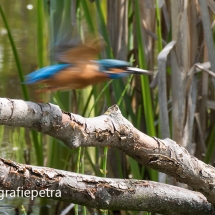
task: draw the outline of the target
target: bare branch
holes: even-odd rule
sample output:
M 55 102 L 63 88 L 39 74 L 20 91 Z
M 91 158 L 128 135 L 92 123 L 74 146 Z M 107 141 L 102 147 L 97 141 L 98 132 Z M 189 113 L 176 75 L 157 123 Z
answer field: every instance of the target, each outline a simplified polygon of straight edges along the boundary
M 24 196 L 28 193 L 25 193 L 26 190 L 31 193 L 27 195 L 31 198 L 35 197 L 36 191 L 38 191 L 38 197 L 43 190 L 43 197 L 58 199 L 83 205 L 94 208 L 114 210 L 126 210 L 147 211 L 156 212 L 164 214 L 188 214 L 205 215 L 213 213 L 213 206 L 207 202 L 205 197 L 199 193 L 176 187 L 170 185 L 147 181 L 140 180 L 118 179 L 111 179 L 85 175 L 53 169 L 45 167 L 39 167 L 20 164 L 10 161 L 11 160 L 0 159 L 0 170 L 1 174 L 0 187 L 1 190 L 6 190 L 17 191 L 18 196 Z
M 93 118 L 84 118 L 78 115 L 70 113 L 62 113 L 58 106 L 51 104 L 38 104 L 30 102 L 25 102 L 20 100 L 0 99 L 0 124 L 27 127 L 48 134 L 61 140 L 69 147 L 71 148 L 83 146 L 108 146 L 121 150 L 133 158 L 140 163 L 144 165 L 165 173 L 174 177 L 179 181 L 187 184 L 196 190 L 204 194 L 210 203 L 215 204 L 215 168 L 202 162 L 188 153 L 186 149 L 182 147 L 175 142 L 169 139 L 160 140 L 160 139 L 150 137 L 136 129 L 128 120 L 123 117 L 117 105 L 115 105 L 109 108 L 105 114 L 101 116 Z

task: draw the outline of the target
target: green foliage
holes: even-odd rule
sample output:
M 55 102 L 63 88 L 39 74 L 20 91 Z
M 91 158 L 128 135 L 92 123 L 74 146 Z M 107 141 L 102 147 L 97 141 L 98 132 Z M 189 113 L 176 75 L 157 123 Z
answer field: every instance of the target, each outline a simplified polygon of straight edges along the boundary
M 58 104 L 62 109 L 80 114 L 93 117 L 102 114 L 111 104 L 118 103 L 124 116 L 131 120 L 136 126 L 146 122 L 146 127 L 150 134 L 155 134 L 153 115 L 154 115 L 151 103 L 150 90 L 148 82 L 148 77 L 141 78 L 141 88 L 144 93 L 143 100 L 137 101 L 135 97 L 135 86 L 133 77 L 132 76 L 125 80 L 110 81 L 103 86 L 100 85 L 79 91 L 63 92 L 59 92 L 52 94 L 51 102 Z M 105 52 L 107 58 L 111 58 L 118 53 L 113 53 L 107 27 L 107 14 L 106 10 L 107 4 L 103 2 L 97 1 L 94 4 L 87 1 L 77 1 L 76 5 L 68 1 L 63 3 L 58 1 L 51 1 L 49 8 L 40 0 L 38 0 L 36 5 L 37 13 L 37 50 L 38 56 L 37 62 L 38 67 L 46 66 L 47 59 L 47 52 L 46 41 L 49 36 L 50 47 L 59 42 L 62 36 L 67 33 L 68 29 L 73 27 L 82 38 L 85 30 L 84 23 L 86 22 L 90 32 L 95 32 L 99 31 L 105 40 L 107 44 Z M 96 175 L 105 177 L 108 173 L 108 160 L 107 158 L 108 150 L 107 146 L 102 150 L 92 148 L 86 149 L 80 148 L 76 150 L 69 150 L 59 141 L 53 138 L 44 136 L 32 131 L 31 138 L 36 156 L 38 165 L 44 165 L 44 159 L 47 159 L 47 165 L 51 167 L 84 173 L 90 171 Z M 130 22 L 130 26 L 129 35 L 124 35 L 131 37 L 133 29 L 136 28 L 138 33 L 139 65 L 142 68 L 147 68 L 144 58 L 144 45 L 142 41 L 141 28 L 141 23 L 137 22 L 134 28 L 134 23 Z M 13 131 L 11 143 L 14 142 L 14 149 L 21 148 L 28 145 L 24 141 L 24 130 Z M 134 178 L 143 178 L 143 173 L 136 161 L 129 159 L 129 168 Z M 20 79 L 23 83 L 23 75 L 19 61 L 18 55 L 11 33 L 10 36 L 11 44 L 14 50 L 15 56 L 20 74 Z M 22 153 L 17 149 L 14 153 L 14 159 L 20 162 L 24 162 Z M 70 12 L 69 8 L 77 13 L 75 21 L 75 25 L 71 26 Z M 119 154 L 115 153 L 118 161 L 117 167 L 122 178 L 125 177 L 122 173 Z M 132 100 L 136 100 L 135 102 L 143 104 L 138 106 L 138 113 L 131 107 Z M 127 45 L 127 51 L 132 50 L 134 43 L 129 41 Z M 28 100 L 26 86 L 22 84 L 25 99 Z M 143 112 L 148 118 L 143 122 L 141 122 Z M 134 10 L 139 10 L 137 4 Z M 131 56 L 131 60 L 134 61 L 134 56 Z M 76 207 L 76 215 L 78 212 L 78 207 Z M 49 26 L 50 31 L 47 31 L 47 26 Z M 48 9 L 50 13 L 44 13 Z M 87 209 L 83 208 L 84 214 Z M 107 210 L 101 213 L 106 214 Z M 99 19 L 99 23 L 95 22 Z M 135 13 L 140 14 L 137 11 Z
M 146 1 L 132 0 L 126 1 L 125 7 L 116 1 L 102 1 L 96 0 L 92 2 L 87 0 L 67 1 L 49 1 L 49 5 L 41 0 L 37 0 L 36 8 L 37 24 L 37 67 L 43 67 L 54 62 L 48 57 L 49 48 L 54 46 L 68 33 L 75 37 L 83 38 L 87 32 L 100 32 L 107 45 L 100 57 L 111 58 L 117 58 L 128 61 L 135 66 L 146 69 L 157 70 L 157 55 L 163 50 L 163 46 L 170 41 L 174 40 L 182 42 L 175 45 L 177 64 L 173 60 L 175 56 L 171 55 L 171 60 L 167 59 L 167 76 L 166 80 L 168 101 L 166 105 L 168 109 L 171 138 L 191 151 L 191 143 L 195 142 L 197 147 L 195 152 L 198 157 L 209 163 L 213 161 L 214 153 L 215 130 L 214 123 L 214 109 L 207 106 L 207 100 L 214 100 L 214 89 L 210 81 L 205 81 L 201 75 L 187 75 L 191 67 L 198 61 L 203 62 L 207 61 L 202 42 L 203 34 L 200 24 L 196 25 L 198 18 L 192 14 L 197 14 L 194 1 L 187 3 L 190 11 L 194 10 L 195 12 L 180 11 L 183 7 L 179 7 L 177 1 L 172 2 L 161 9 L 158 0 L 155 5 L 147 6 Z M 64 110 L 79 114 L 85 117 L 93 117 L 103 114 L 111 104 L 117 103 L 124 117 L 133 123 L 135 127 L 149 135 L 159 137 L 162 124 L 158 116 L 162 113 L 158 100 L 159 94 L 155 83 L 153 90 L 148 83 L 152 80 L 145 76 L 135 77 L 131 76 L 127 79 L 111 81 L 81 90 L 73 90 L 69 92 L 57 92 L 50 95 L 41 95 L 44 100 L 57 104 Z M 111 174 L 113 167 L 118 172 L 121 178 L 149 179 L 158 181 L 158 173 L 145 167 L 141 167 L 135 160 L 119 154 L 117 150 L 113 152 L 106 147 L 102 149 L 96 148 L 82 148 L 69 150 L 59 141 L 32 131 L 30 137 L 24 129 L 15 129 L 10 134 L 10 142 L 14 145 L 10 158 L 20 162 L 25 162 L 21 148 L 27 150 L 32 145 L 36 160 L 30 164 L 45 165 L 50 167 L 105 177 L 116 177 Z M 11 45 L 19 76 L 20 82 L 25 81 L 15 41 L 2 8 L 0 5 L 0 13 L 8 33 L 8 37 Z M 21 84 L 23 98 L 29 101 L 29 93 L 25 85 Z M 108 164 L 108 153 L 118 161 L 114 167 Z M 0 129 L 0 143 L 2 143 L 5 132 L 3 125 Z M 197 117 L 194 113 L 200 113 L 201 126 L 196 126 Z M 75 206 L 75 213 L 80 214 L 80 207 Z M 87 209 L 82 207 L 81 212 L 87 215 Z M 208 90 L 206 94 L 201 93 L 203 88 Z M 109 213 L 103 209 L 102 214 Z M 126 171 L 121 167 L 126 165 Z M 195 98 L 194 93 L 200 94 Z M 200 147 L 203 141 L 204 147 Z M 206 96 L 206 100 L 201 99 Z M 176 88 L 176 96 L 174 93 Z M 149 214 L 145 212 L 141 214 Z
M 6 17 L 2 9 L 1 4 L 0 6 L 0 13 L 4 24 L 7 31 L 9 40 L 11 45 L 15 60 L 17 67 L 18 72 L 21 83 L 23 83 L 24 82 L 23 73 L 20 62 L 18 54 L 15 43 L 14 42 L 13 36 L 12 36 L 9 25 L 8 25 Z M 22 89 L 23 95 L 25 99 L 25 100 L 29 100 L 29 98 L 27 90 L 26 85 L 23 84 L 21 85 Z
M 24 81 L 24 75 L 21 66 L 18 53 L 14 41 L 13 37 L 11 33 L 10 28 L 7 22 L 7 20 L 1 7 L 0 5 L 0 13 L 2 17 L 6 30 L 7 28 L 8 36 L 9 40 L 12 48 L 15 60 L 17 67 L 18 72 L 21 84 L 22 92 L 23 92 L 23 96 L 25 100 L 29 100 L 29 97 L 28 92 L 26 86 L 27 85 L 22 84 Z M 36 151 L 37 163 L 39 165 L 43 165 L 43 153 L 42 144 L 39 142 L 37 133 L 34 131 L 31 132 L 31 133 L 35 150 Z

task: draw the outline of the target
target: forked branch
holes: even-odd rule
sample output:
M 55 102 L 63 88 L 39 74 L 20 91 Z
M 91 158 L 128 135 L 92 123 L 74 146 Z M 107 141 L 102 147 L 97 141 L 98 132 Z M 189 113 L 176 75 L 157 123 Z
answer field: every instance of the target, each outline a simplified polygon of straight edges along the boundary
M 215 203 L 215 168 L 202 162 L 188 153 L 186 149 L 180 146 L 175 142 L 169 139 L 161 140 L 157 138 L 150 137 L 136 129 L 128 120 L 123 117 L 117 105 L 114 105 L 107 110 L 103 115 L 93 118 L 83 118 L 82 116 L 71 113 L 66 113 L 60 110 L 58 106 L 51 104 L 42 104 L 2 98 L 0 101 L 0 124 L 30 128 L 49 135 L 61 140 L 70 148 L 92 146 L 106 146 L 116 148 L 124 152 L 140 163 L 144 165 L 174 177 L 179 181 L 187 184 L 197 191 L 198 191 L 205 195 L 208 201 L 214 205 Z

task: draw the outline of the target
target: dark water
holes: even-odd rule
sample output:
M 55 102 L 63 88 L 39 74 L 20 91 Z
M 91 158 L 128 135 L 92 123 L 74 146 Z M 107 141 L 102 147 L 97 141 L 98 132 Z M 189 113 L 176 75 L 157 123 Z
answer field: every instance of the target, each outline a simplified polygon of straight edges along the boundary
M 20 63 L 24 74 L 26 74 L 32 71 L 36 68 L 37 63 L 37 59 L 36 52 L 37 54 L 36 33 L 36 11 L 35 7 L 36 3 L 36 0 L 32 1 L 28 0 L 16 1 L 1 0 L 0 4 L 4 13 L 12 35 L 18 54 Z M 17 65 L 14 56 L 8 36 L 8 33 L 5 27 L 2 17 L 0 17 L 0 97 L 5 97 L 13 99 L 23 99 L 21 88 L 21 82 L 18 75 Z M 16 136 L 20 137 L 19 133 L 19 129 L 15 129 L 18 134 L 14 134 L 14 129 L 6 126 L 0 126 L 0 143 L 1 149 L 0 156 L 3 156 L 5 158 L 11 158 L 11 153 L 6 152 L 8 148 L 11 152 L 11 148 L 17 151 L 18 143 L 13 143 Z
M 0 4 L 5 15 L 12 34 L 19 57 L 22 69 L 25 74 L 29 73 L 37 68 L 37 60 L 36 23 L 36 0 L 23 0 L 17 1 L 5 0 L 1 0 Z M 8 34 L 3 22 L 1 15 L 0 18 L 0 97 L 5 97 L 13 99 L 23 99 L 17 67 L 11 45 L 8 38 Z M 0 144 L 1 148 L 0 153 L 0 157 L 11 159 L 18 162 L 22 161 L 24 151 L 22 147 L 26 143 L 21 143 L 20 139 L 20 135 L 27 135 L 18 129 L 14 129 L 6 126 L 0 126 Z M 29 199 L 25 198 L 5 198 L 0 201 L 0 214 L 19 214 L 26 214 L 20 209 L 24 208 L 26 213 L 28 211 L 29 203 Z M 37 197 L 33 207 L 33 214 L 39 214 L 39 203 L 40 201 Z
M 1 0 L 1 6 L 4 12 L 14 40 L 23 72 L 26 74 L 32 71 L 36 68 L 37 63 L 37 59 L 36 55 L 37 51 L 36 36 L 36 8 L 35 10 L 36 1 L 25 0 L 19 1 L 15 1 Z M 17 67 L 11 46 L 9 41 L 7 32 L 4 25 L 2 18 L 0 18 L 0 82 L 0 97 L 6 97 L 18 99 L 23 99 L 20 85 L 20 81 L 18 75 Z

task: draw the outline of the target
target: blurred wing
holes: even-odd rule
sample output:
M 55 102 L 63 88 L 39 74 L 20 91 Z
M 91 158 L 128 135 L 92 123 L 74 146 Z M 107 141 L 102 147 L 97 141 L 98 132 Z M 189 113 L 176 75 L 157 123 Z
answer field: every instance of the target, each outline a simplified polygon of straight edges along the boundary
M 26 76 L 25 77 L 25 84 L 33 84 L 49 78 L 50 78 L 60 71 L 64 69 L 73 66 L 70 64 L 60 64 L 56 65 L 53 65 L 45 67 L 31 73 Z
M 79 61 L 87 61 L 95 59 L 97 54 L 101 52 L 104 48 L 105 47 L 105 43 L 102 37 L 100 36 L 94 36 L 90 35 L 85 38 L 85 42 L 78 45 L 71 44 L 65 45 L 66 44 L 60 45 L 55 49 L 56 53 L 55 52 L 55 57 L 59 62 L 68 63 L 76 63 Z

